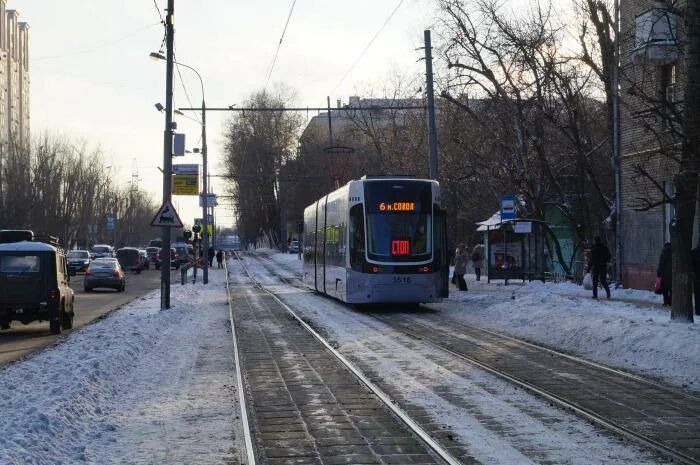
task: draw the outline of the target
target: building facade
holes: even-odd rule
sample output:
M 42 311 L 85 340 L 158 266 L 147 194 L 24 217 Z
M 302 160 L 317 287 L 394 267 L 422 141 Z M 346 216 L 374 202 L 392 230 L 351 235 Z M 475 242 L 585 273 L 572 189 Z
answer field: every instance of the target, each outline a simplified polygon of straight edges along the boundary
M 0 0 L 0 141 L 5 149 L 12 143 L 21 146 L 26 146 L 30 142 L 29 73 L 29 25 L 25 22 L 19 22 L 19 11 L 7 9 L 7 0 Z
M 683 9 L 685 1 L 673 1 L 673 9 L 665 2 L 649 0 L 620 0 L 621 27 L 620 72 L 620 89 L 621 209 L 623 281 L 625 286 L 650 290 L 654 283 L 659 256 L 664 243 L 670 241 L 669 227 L 674 215 L 672 204 L 665 201 L 673 196 L 673 179 L 678 170 L 677 157 L 680 147 L 681 136 L 678 117 L 682 108 L 684 74 L 683 63 L 683 18 L 675 14 Z

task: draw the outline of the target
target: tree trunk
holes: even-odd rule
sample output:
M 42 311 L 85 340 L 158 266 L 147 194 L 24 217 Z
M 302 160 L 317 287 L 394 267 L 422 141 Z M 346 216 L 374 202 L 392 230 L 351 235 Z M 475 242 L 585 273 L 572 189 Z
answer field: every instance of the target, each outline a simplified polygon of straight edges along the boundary
M 692 287 L 692 262 L 691 257 L 692 241 L 698 185 L 698 170 L 700 159 L 700 2 L 689 0 L 686 4 L 685 17 L 686 45 L 684 55 L 686 76 L 684 84 L 685 88 L 684 95 L 682 129 L 684 134 L 679 172 L 675 179 L 676 196 L 675 200 L 676 216 L 672 229 L 673 267 L 672 310 L 671 319 L 693 322 Z

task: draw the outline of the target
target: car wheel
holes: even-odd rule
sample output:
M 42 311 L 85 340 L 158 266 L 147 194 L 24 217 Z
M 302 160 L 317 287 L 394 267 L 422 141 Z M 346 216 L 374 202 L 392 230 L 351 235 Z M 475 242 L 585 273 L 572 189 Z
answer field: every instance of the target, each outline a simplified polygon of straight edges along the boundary
M 91 292 L 92 290 L 92 288 L 86 285 L 85 287 L 84 285 L 84 292 Z
M 126 283 L 124 282 L 123 281 L 121 288 L 121 292 L 125 292 L 126 287 Z
M 160 265 L 156 265 L 155 268 L 156 270 L 160 270 Z
M 3 321 L 1 322 L 0 323 L 0 330 L 6 330 L 10 329 L 11 325 L 11 321 Z
M 62 313 L 62 321 L 61 323 L 62 329 L 72 329 L 74 316 L 73 305 L 71 305 L 70 312 L 68 312 L 64 310 Z
M 60 317 L 59 315 L 59 319 L 51 320 L 50 323 L 50 332 L 53 334 L 57 335 L 61 333 L 61 330 Z

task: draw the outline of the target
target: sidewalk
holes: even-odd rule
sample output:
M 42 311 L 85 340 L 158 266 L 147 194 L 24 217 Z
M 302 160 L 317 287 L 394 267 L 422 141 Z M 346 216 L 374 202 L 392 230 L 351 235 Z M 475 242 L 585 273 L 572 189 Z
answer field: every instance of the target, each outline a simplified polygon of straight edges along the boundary
M 239 412 L 235 399 L 235 372 L 224 271 L 212 269 L 208 286 L 172 283 L 171 309 L 160 311 L 160 291 L 155 291 L 60 339 L 56 345 L 0 370 L 0 463 L 72 464 L 77 463 L 153 463 L 186 464 L 241 463 L 236 449 Z

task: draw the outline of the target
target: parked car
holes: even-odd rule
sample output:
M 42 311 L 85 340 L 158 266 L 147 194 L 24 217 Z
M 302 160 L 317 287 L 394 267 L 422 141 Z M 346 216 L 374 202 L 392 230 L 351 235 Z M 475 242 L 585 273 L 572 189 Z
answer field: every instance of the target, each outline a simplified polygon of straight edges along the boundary
M 66 255 L 67 257 L 69 274 L 74 275 L 78 272 L 83 272 L 87 269 L 89 265 L 91 260 L 91 256 L 89 250 L 70 250 Z
M 149 241 L 149 247 L 154 247 L 160 249 L 162 246 L 162 240 L 160 239 L 153 239 Z
M 173 248 L 171 248 L 171 256 L 170 261 L 171 269 L 180 269 L 180 263 L 177 251 Z M 161 267 L 161 258 L 163 253 L 163 249 L 160 249 L 156 256 L 156 268 L 158 271 Z
M 116 250 L 116 257 L 120 265 L 123 270 L 134 271 L 139 274 L 142 270 L 142 262 L 139 250 L 135 248 L 131 247 L 124 247 Z
M 84 281 L 84 288 L 85 292 L 89 292 L 96 288 L 111 288 L 119 292 L 125 291 L 126 281 L 124 272 L 117 259 L 109 258 L 94 259 L 86 271 Z
M 103 258 L 114 257 L 114 248 L 109 245 L 99 244 L 92 247 L 92 254 L 94 259 Z
M 298 240 L 292 240 L 288 248 L 288 252 L 291 253 L 298 253 L 300 249 L 301 245 L 300 241 Z
M 15 242 L 11 234 L 0 235 L 0 277 L 0 329 L 9 329 L 13 320 L 26 324 L 35 321 L 49 321 L 50 332 L 58 335 L 62 329 L 72 329 L 74 316 L 74 293 L 70 286 L 70 278 L 65 254 L 58 246 L 58 238 L 49 238 L 42 242 L 34 238 L 33 233 L 20 239 L 32 238 L 34 240 L 20 240 Z

